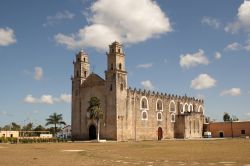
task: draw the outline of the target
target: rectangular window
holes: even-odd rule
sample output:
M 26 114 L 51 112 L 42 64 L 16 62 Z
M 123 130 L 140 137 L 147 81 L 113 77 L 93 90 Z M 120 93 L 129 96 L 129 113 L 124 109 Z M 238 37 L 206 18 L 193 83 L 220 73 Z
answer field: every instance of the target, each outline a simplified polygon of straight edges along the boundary
M 110 91 L 112 91 L 112 84 L 110 84 Z
M 241 130 L 241 134 L 244 135 L 245 134 L 245 130 Z

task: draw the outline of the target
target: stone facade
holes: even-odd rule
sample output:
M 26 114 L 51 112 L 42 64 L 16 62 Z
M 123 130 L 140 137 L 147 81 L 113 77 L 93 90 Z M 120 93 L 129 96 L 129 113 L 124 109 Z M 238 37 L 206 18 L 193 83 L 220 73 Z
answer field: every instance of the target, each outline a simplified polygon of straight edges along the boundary
M 72 140 L 82 140 L 95 139 L 96 129 L 97 125 L 95 121 L 88 119 L 87 114 L 88 102 L 91 97 L 97 97 L 101 103 L 101 108 L 104 112 L 105 116 L 100 128 L 100 138 L 105 139 L 121 141 L 134 140 L 157 140 L 175 138 L 198 138 L 202 137 L 202 132 L 204 117 L 204 101 L 189 97 L 165 94 L 156 92 L 152 92 L 144 90 L 139 90 L 128 87 L 127 80 L 127 74 L 125 66 L 125 55 L 121 44 L 117 42 L 113 42 L 109 47 L 109 51 L 107 54 L 107 69 L 105 72 L 105 79 L 102 78 L 95 73 L 90 74 L 88 58 L 87 54 L 82 51 L 77 54 L 74 63 L 74 76 L 72 76 Z

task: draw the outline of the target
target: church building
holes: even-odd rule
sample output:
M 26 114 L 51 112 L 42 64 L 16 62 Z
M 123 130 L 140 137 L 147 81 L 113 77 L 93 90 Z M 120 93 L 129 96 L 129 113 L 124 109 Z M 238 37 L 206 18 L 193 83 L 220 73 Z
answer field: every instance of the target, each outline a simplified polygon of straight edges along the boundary
M 105 78 L 102 78 L 96 74 L 90 72 L 90 65 L 88 55 L 83 51 L 81 51 L 77 54 L 74 63 L 74 73 L 72 77 L 72 132 L 72 140 L 87 140 L 96 139 L 97 125 L 95 121 L 88 118 L 87 111 L 91 97 L 97 97 L 100 101 L 101 105 L 100 106 L 104 113 L 104 118 L 100 126 L 100 138 L 102 139 L 122 141 L 135 140 L 157 140 L 179 138 L 183 138 L 187 139 L 192 138 L 201 138 L 202 134 L 204 118 L 204 101 L 192 97 L 172 95 L 163 93 L 138 89 L 133 89 L 128 86 L 127 77 L 127 73 L 125 63 L 125 56 L 122 45 L 118 42 L 114 42 L 109 46 L 109 50 L 107 54 L 107 69 L 105 72 Z

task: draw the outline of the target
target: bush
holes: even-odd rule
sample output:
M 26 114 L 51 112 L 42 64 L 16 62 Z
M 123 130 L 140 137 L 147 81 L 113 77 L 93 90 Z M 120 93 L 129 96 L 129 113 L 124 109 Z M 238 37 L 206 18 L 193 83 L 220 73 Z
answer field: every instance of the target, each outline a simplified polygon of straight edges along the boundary
M 63 142 L 67 142 L 67 141 L 66 139 L 54 138 L 20 138 L 19 141 L 19 143 L 52 143 Z
M 11 137 L 5 138 L 6 137 L 1 137 L 0 139 L 0 143 L 17 143 L 18 139 L 16 138 Z

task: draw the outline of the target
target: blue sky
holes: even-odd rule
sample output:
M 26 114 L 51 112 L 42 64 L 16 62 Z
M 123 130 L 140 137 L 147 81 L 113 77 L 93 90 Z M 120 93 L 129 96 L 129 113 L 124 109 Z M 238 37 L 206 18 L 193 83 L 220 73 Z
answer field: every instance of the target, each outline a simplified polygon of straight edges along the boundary
M 62 113 L 66 122 L 70 124 L 71 114 L 70 96 L 71 92 L 71 82 L 70 78 L 73 70 L 72 62 L 76 53 L 82 48 L 88 53 L 92 69 L 103 78 L 106 67 L 106 57 L 105 52 L 111 42 L 115 40 L 121 41 L 124 45 L 126 54 L 126 66 L 128 73 L 128 79 L 130 87 L 144 88 L 166 93 L 192 96 L 205 99 L 205 114 L 213 119 L 221 120 L 224 112 L 228 112 L 244 120 L 250 119 L 250 79 L 249 75 L 250 67 L 250 1 L 238 0 L 205 1 L 197 0 L 182 1 L 178 0 L 158 0 L 154 1 L 146 0 L 131 1 L 102 0 L 94 1 L 86 0 L 44 1 L 22 0 L 24 1 L 2 0 L 0 4 L 0 104 L 0 127 L 13 121 L 23 125 L 31 121 L 36 125 L 45 123 L 45 119 L 54 112 Z

